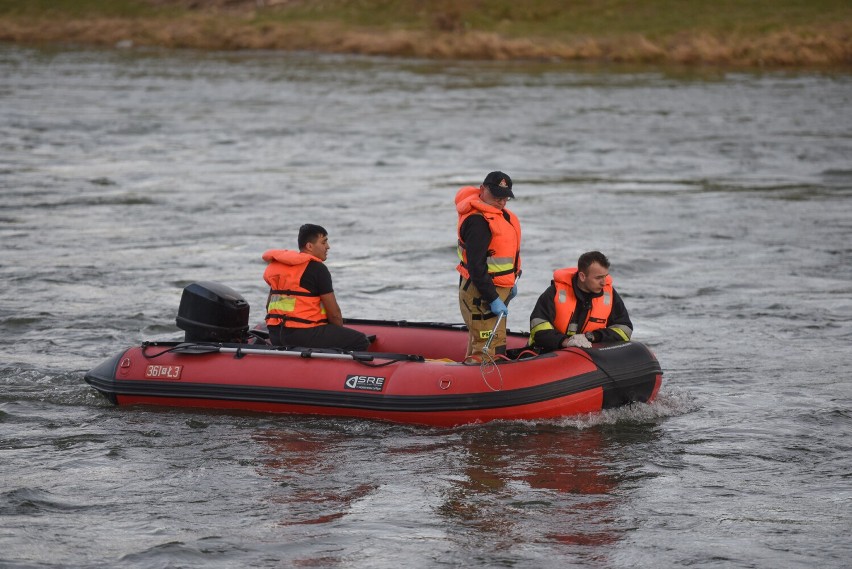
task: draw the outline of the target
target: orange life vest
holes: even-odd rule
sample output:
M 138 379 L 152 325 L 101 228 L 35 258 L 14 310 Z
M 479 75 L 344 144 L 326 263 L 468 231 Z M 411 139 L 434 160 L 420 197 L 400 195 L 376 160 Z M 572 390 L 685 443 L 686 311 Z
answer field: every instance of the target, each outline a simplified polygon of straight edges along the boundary
M 277 325 L 283 323 L 285 327 L 306 328 L 327 324 L 326 311 L 318 295 L 300 286 L 301 279 L 310 261 L 323 262 L 316 257 L 302 252 L 286 250 L 268 250 L 263 255 L 263 259 L 269 263 L 264 273 L 264 279 L 271 287 L 267 305 L 266 325 Z
M 573 278 L 579 269 L 575 267 L 556 270 L 553 275 L 556 292 L 554 298 L 556 312 L 554 328 L 560 332 L 570 335 L 577 333 L 583 333 L 605 328 L 612 309 L 613 290 L 611 277 L 607 275 L 601 296 L 593 297 L 591 301 L 591 308 L 587 314 L 585 322 L 573 324 L 575 329 L 569 329 L 576 305 L 577 300 L 573 286 Z
M 457 228 L 458 240 L 457 250 L 459 259 L 457 270 L 464 278 L 470 279 L 466 247 L 462 240 L 460 232 L 463 223 L 470 215 L 482 215 L 487 222 L 492 235 L 488 250 L 487 269 L 495 286 L 502 287 L 512 287 L 521 269 L 520 251 L 521 235 L 520 221 L 510 210 L 488 205 L 479 198 L 480 188 L 472 186 L 460 188 L 455 199 L 456 207 L 459 215 Z M 509 221 L 503 216 L 504 212 L 509 215 Z

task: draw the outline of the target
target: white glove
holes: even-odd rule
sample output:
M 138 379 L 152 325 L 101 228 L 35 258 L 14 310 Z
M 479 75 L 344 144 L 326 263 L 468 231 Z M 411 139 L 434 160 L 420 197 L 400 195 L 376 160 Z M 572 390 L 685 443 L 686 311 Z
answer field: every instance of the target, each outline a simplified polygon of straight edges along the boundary
M 569 338 L 566 344 L 566 347 L 570 347 L 591 348 L 591 343 L 584 334 L 575 334 Z

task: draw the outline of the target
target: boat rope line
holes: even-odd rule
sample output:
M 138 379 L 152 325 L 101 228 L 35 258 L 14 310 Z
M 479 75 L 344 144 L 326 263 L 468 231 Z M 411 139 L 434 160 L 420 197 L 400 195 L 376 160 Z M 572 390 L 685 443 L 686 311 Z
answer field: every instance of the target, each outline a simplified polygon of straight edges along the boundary
M 153 359 L 172 352 L 185 353 L 193 353 L 197 354 L 218 352 L 217 347 L 213 345 L 205 346 L 194 344 L 178 344 L 154 354 L 149 354 L 147 349 L 153 346 L 160 346 L 161 344 L 154 342 L 142 342 L 141 347 L 143 356 L 148 359 Z M 187 348 L 188 346 L 192 346 L 195 351 L 190 352 Z
M 483 358 L 480 367 L 480 374 L 486 386 L 493 391 L 501 391 L 503 388 L 503 380 L 502 375 L 494 359 L 489 353 L 490 346 L 500 324 L 505 315 L 501 312 L 498 316 L 497 320 L 482 350 Z M 499 381 L 499 388 L 493 387 L 488 380 L 487 376 L 496 370 Z
M 610 380 L 613 385 L 613 387 L 618 388 L 618 383 L 606 369 L 593 359 L 589 353 L 584 351 L 580 348 L 576 348 L 569 351 L 588 360 Z
M 425 362 L 426 358 L 421 355 L 416 355 L 396 353 L 340 352 L 329 352 L 310 348 L 298 349 L 284 347 L 268 349 L 238 347 L 229 347 L 216 344 L 196 343 L 180 343 L 153 354 L 149 353 L 148 349 L 153 346 L 162 346 L 156 342 L 142 342 L 142 353 L 145 358 L 152 359 L 170 353 L 194 355 L 217 353 L 232 353 L 237 360 L 249 355 L 296 357 L 307 359 L 329 359 L 350 360 L 366 366 L 375 368 L 382 367 L 401 361 Z M 374 360 L 386 360 L 380 363 Z

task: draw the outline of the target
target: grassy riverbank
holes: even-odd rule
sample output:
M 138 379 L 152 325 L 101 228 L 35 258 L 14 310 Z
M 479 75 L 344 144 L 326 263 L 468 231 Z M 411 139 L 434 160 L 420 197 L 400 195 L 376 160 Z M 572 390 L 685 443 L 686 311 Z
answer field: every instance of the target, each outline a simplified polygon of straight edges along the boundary
M 0 41 L 27 44 L 64 44 L 153 46 L 225 50 L 248 49 L 311 50 L 329 52 L 453 59 L 549 59 L 578 61 L 764 67 L 852 67 L 852 4 L 845 0 L 525 0 L 220 0 L 0 0 Z

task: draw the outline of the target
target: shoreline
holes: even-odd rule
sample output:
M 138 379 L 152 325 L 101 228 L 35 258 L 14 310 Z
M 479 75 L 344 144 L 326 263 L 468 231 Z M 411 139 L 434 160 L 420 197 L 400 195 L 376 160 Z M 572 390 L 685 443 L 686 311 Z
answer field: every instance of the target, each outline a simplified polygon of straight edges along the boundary
M 542 36 L 506 37 L 494 32 L 470 30 L 442 31 L 358 26 L 331 21 L 258 21 L 243 14 L 212 11 L 179 13 L 175 18 L 95 16 L 72 18 L 0 14 L 0 42 L 35 47 L 74 45 L 105 47 L 153 47 L 229 51 L 253 50 L 308 51 L 327 53 L 419 58 L 438 60 L 543 61 L 612 64 L 639 64 L 773 69 L 800 68 L 841 70 L 852 69 L 852 24 L 841 22 L 816 30 L 787 28 L 758 35 L 746 36 L 731 32 L 723 34 L 704 31 L 684 31 L 653 39 L 642 33 L 573 36 L 567 39 Z

